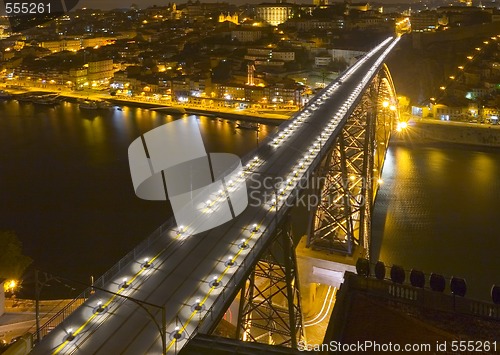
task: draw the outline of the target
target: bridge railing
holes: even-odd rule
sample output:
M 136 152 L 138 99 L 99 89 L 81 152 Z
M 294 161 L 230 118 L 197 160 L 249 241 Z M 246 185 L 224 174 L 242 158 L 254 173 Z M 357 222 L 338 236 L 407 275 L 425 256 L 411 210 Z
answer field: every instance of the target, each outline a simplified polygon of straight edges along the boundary
M 70 302 L 63 308 L 54 315 L 45 323 L 41 326 L 38 335 L 36 331 L 33 327 L 27 332 L 31 333 L 35 333 L 35 344 L 42 339 L 52 331 L 56 327 L 61 323 L 71 314 L 85 302 L 91 295 L 91 289 L 87 288 L 78 296 Z
M 94 286 L 103 288 L 111 281 L 112 281 L 121 270 L 131 262 L 137 260 L 140 255 L 148 248 L 158 240 L 165 232 L 174 227 L 175 223 L 174 217 L 170 218 L 154 231 L 145 239 L 138 245 L 121 259 L 112 267 L 105 273 L 94 282 Z
M 214 323 L 218 320 L 219 316 L 224 310 L 227 303 L 232 301 L 234 297 L 234 293 L 239 287 L 244 280 L 246 274 L 244 271 L 248 270 L 252 267 L 253 263 L 258 257 L 266 241 L 265 240 L 271 228 L 268 225 L 263 231 L 261 237 L 258 238 L 255 243 L 241 263 L 238 269 L 224 286 L 214 302 L 208 309 L 204 316 L 201 319 L 196 330 L 190 335 L 193 337 L 199 332 L 204 333 L 208 331 Z
M 105 288 L 106 284 L 116 277 L 117 274 L 127 265 L 138 258 L 144 251 L 158 240 L 163 234 L 174 226 L 175 222 L 173 218 L 170 218 L 154 231 L 133 249 L 122 258 L 105 273 L 94 282 L 93 286 Z M 94 291 L 92 287 L 88 287 L 79 295 L 54 315 L 45 323 L 40 328 L 39 335 L 40 339 L 36 339 L 36 342 L 40 340 L 61 323 L 90 297 Z
M 366 278 L 352 273 L 345 273 L 344 278 L 349 283 L 349 287 L 374 295 L 389 299 L 397 300 L 402 303 L 412 304 L 424 309 L 430 309 L 447 312 L 458 313 L 489 319 L 500 320 L 500 305 L 495 304 L 484 301 L 476 300 L 434 291 L 426 288 L 419 288 L 406 284 L 397 284 L 387 279 L 381 280 L 371 277 Z

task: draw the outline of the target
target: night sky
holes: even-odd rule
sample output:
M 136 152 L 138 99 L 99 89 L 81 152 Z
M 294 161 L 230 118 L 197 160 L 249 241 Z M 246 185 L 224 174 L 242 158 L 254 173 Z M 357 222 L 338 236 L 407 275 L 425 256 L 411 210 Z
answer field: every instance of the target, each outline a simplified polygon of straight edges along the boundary
M 155 5 L 163 6 L 168 4 L 169 2 L 179 4 L 185 3 L 188 1 L 186 0 L 179 1 L 171 0 L 107 0 L 81 0 L 79 7 L 98 8 L 103 9 L 124 8 L 128 7 L 133 3 L 137 4 L 140 8 L 146 8 L 150 6 Z M 266 2 L 275 2 L 275 0 L 233 0 L 225 2 L 233 3 L 238 5 L 254 3 L 255 4 Z M 216 0 L 200 0 L 200 2 L 213 2 L 217 2 Z M 312 0 L 299 1 L 299 2 L 308 3 L 312 3 Z M 225 0 L 220 0 L 219 2 L 223 2 Z
M 153 5 L 164 6 L 170 2 L 180 4 L 186 3 L 188 0 L 112 0 L 80 0 L 77 8 L 87 7 L 88 8 L 108 10 L 119 8 L 129 8 L 133 3 L 137 4 L 140 8 L 146 8 Z M 238 5 L 247 4 L 272 3 L 276 0 L 219 0 L 219 2 L 226 2 Z M 413 0 L 377 0 L 376 3 L 408 3 L 413 2 Z M 289 0 L 290 3 L 307 4 L 312 4 L 314 0 Z M 0 0 L 0 16 L 5 16 L 5 11 L 4 4 Z M 215 3 L 218 1 L 216 0 L 200 0 L 200 2 Z M 343 2 L 343 0 L 330 0 L 331 3 L 336 2 Z M 51 0 L 56 2 L 60 0 Z
M 79 7 L 97 8 L 104 9 L 122 8 L 129 7 L 133 2 L 143 8 L 154 5 L 165 5 L 170 2 L 174 2 L 178 4 L 184 3 L 188 2 L 185 0 L 180 1 L 170 0 L 109 0 L 82 0 Z M 266 2 L 275 2 L 275 0 L 233 0 L 227 1 L 225 2 L 233 3 L 238 5 L 247 4 L 256 4 Z M 402 2 L 407 2 L 404 0 L 378 0 L 377 2 L 387 3 Z M 295 3 L 301 3 L 312 4 L 314 0 L 296 0 Z M 200 2 L 218 2 L 215 0 L 200 0 Z M 293 0 L 289 0 L 290 4 L 294 2 Z M 337 0 L 334 2 L 339 2 L 342 0 Z M 225 0 L 220 0 L 221 3 Z

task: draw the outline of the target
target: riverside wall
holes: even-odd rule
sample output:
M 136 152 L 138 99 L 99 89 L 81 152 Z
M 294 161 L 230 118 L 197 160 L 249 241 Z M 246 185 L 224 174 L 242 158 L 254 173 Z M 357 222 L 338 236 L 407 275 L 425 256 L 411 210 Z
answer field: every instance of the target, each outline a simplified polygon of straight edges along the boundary
M 418 120 L 410 122 L 407 134 L 407 136 L 400 139 L 407 138 L 412 140 L 433 141 L 473 145 L 495 147 L 500 147 L 500 125 L 475 124 L 452 122 L 443 122 L 431 120 Z

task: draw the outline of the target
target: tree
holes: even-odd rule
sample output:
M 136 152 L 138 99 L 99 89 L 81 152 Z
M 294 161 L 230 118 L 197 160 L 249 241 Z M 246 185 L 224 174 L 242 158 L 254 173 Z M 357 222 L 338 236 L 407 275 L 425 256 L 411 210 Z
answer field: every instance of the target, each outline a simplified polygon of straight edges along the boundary
M 213 70 L 213 80 L 217 82 L 223 82 L 227 81 L 231 78 L 232 72 L 231 63 L 227 60 L 222 60 Z
M 348 67 L 348 64 L 345 58 L 341 57 L 339 58 L 334 58 L 330 64 L 328 66 L 329 71 L 340 72 L 344 70 Z
M 0 278 L 13 279 L 19 279 L 27 267 L 34 261 L 29 257 L 22 254 L 22 244 L 15 233 L 12 231 L 0 231 Z

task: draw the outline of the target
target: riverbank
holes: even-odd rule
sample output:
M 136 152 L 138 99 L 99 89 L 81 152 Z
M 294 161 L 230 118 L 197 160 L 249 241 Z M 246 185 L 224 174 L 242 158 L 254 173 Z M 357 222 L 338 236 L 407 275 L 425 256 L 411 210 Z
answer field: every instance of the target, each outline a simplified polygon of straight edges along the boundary
M 266 113 L 248 110 L 210 109 L 185 105 L 169 105 L 156 102 L 139 101 L 119 98 L 109 96 L 106 100 L 115 104 L 122 105 L 127 105 L 141 107 L 161 112 L 176 114 L 190 114 L 201 115 L 211 117 L 219 117 L 231 120 L 240 120 L 244 121 L 269 124 L 274 125 L 278 125 L 287 120 L 292 115 L 286 115 Z
M 406 142 L 419 143 L 425 143 L 440 142 L 478 146 L 487 147 L 500 148 L 500 126 L 496 125 L 460 122 L 443 121 L 428 119 L 413 118 L 409 120 L 408 128 L 404 131 L 395 133 L 391 139 L 391 143 Z
M 58 95 L 66 100 L 75 102 L 77 100 L 105 100 L 117 105 L 122 105 L 139 107 L 171 114 L 192 114 L 224 118 L 230 120 L 238 120 L 276 125 L 278 125 L 287 120 L 296 112 L 292 111 L 283 111 L 261 110 L 247 109 L 219 108 L 209 108 L 195 105 L 166 103 L 149 98 L 138 98 L 111 96 L 107 93 L 89 92 L 80 92 L 65 90 L 60 91 L 44 88 L 16 87 L 14 88 L 6 86 L 4 90 L 15 96 L 30 93 L 42 93 Z

